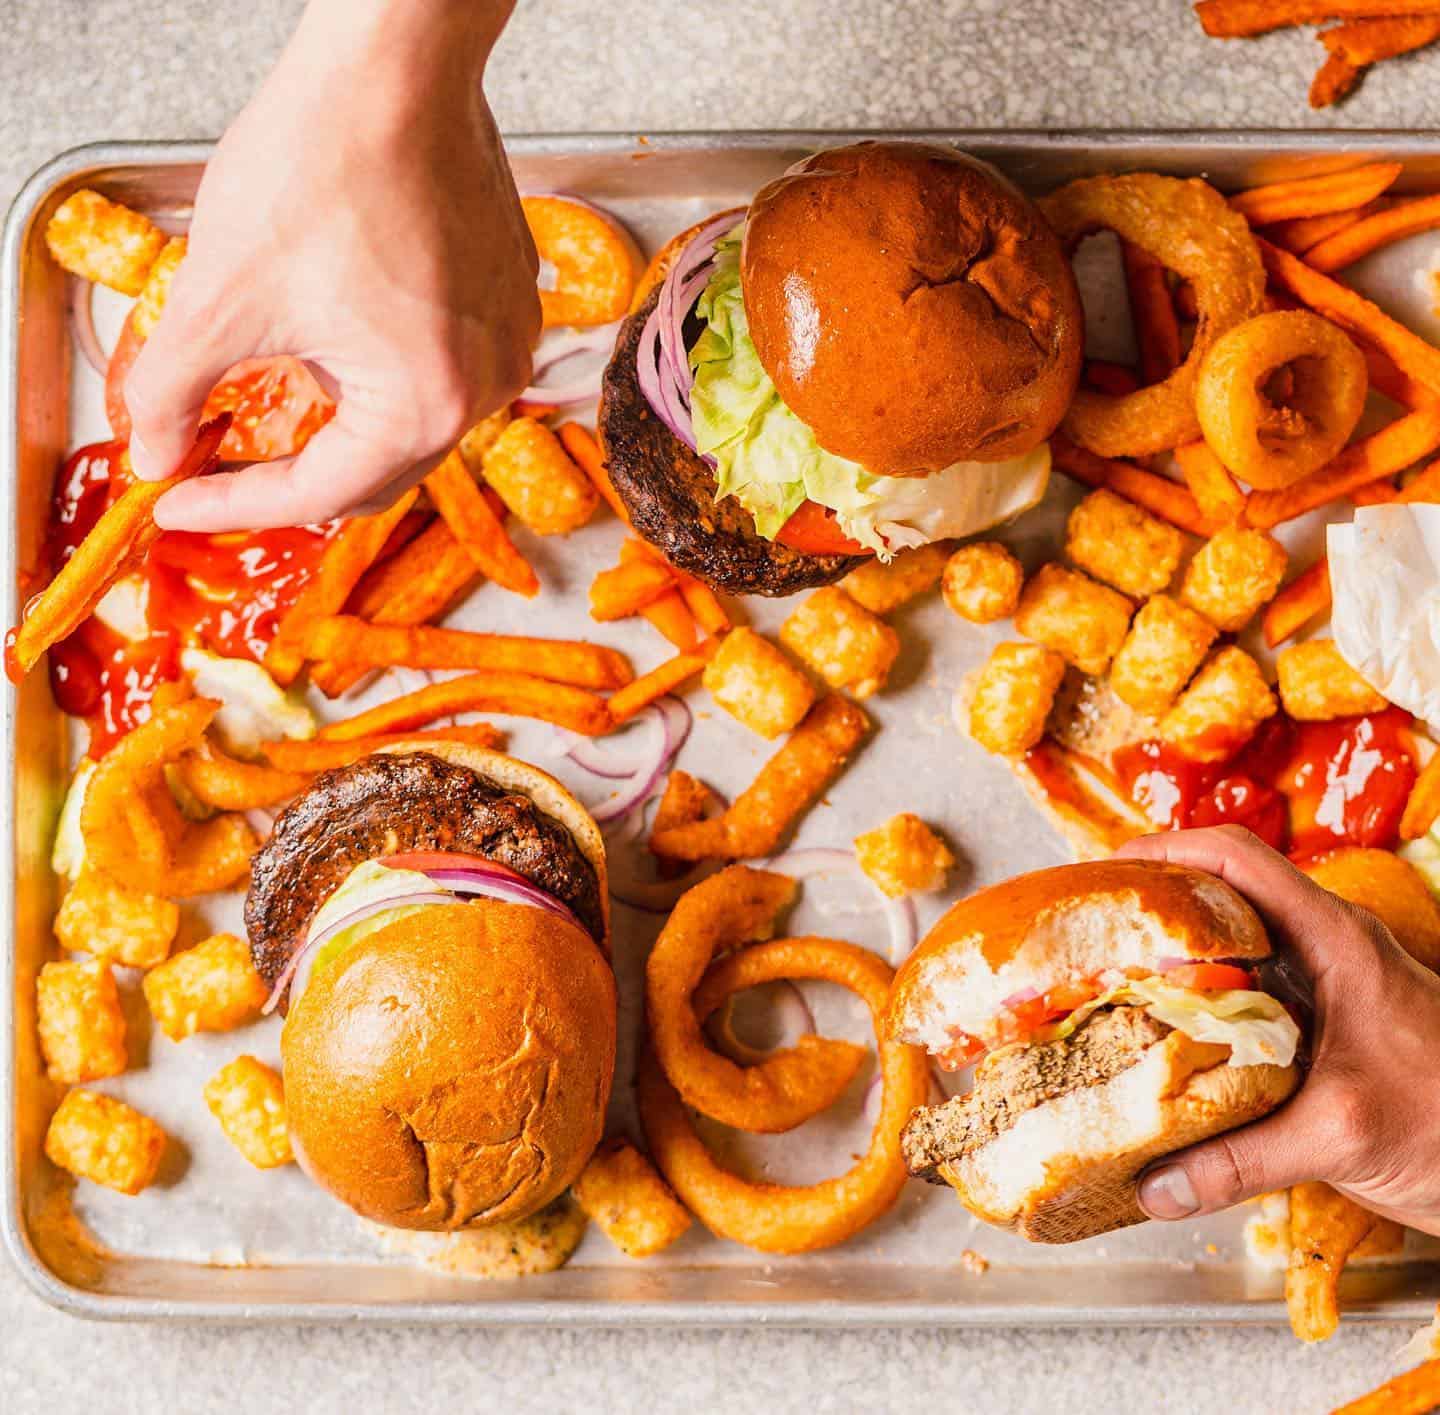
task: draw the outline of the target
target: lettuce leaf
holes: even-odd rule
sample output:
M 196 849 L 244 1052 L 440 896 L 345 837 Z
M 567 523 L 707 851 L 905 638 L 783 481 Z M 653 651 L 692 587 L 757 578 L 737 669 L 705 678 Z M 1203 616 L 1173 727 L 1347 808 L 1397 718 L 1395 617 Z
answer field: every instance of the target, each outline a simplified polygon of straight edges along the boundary
M 1040 501 L 1047 485 L 1050 466 L 1049 448 L 1043 445 L 1024 457 L 997 463 L 961 463 L 923 478 L 880 477 L 822 449 L 810 428 L 784 404 L 760 360 L 749 333 L 740 280 L 743 223 L 716 242 L 715 270 L 695 309 L 704 327 L 688 356 L 696 378 L 691 395 L 692 421 L 698 451 L 714 459 L 719 495 L 735 497 L 755 519 L 759 534 L 772 540 L 806 498 L 835 511 L 841 531 L 887 560 L 900 549 L 973 533 L 1012 518 Z
M 1405 844 L 1397 853 L 1415 867 L 1420 873 L 1433 894 L 1440 896 L 1440 837 L 1433 828 L 1427 834 Z
M 418 871 L 390 868 L 375 861 L 367 861 L 355 867 L 340 886 L 318 910 L 307 931 L 307 940 L 354 911 L 389 898 L 401 899 L 421 892 L 449 892 L 425 874 Z M 311 964 L 311 979 L 315 978 L 323 968 L 331 967 L 352 947 L 390 924 L 430 906 L 423 904 L 398 904 L 392 909 L 379 911 L 338 932 L 324 944 Z
M 279 687 L 261 665 L 248 660 L 226 658 L 200 649 L 186 648 L 181 655 L 182 668 L 191 675 L 197 694 L 221 700 L 222 706 L 214 720 L 214 728 L 227 752 L 250 759 L 258 755 L 261 741 L 283 738 L 310 739 L 318 730 L 314 716 L 298 696 Z
M 86 862 L 85 844 L 80 827 L 80 817 L 86 791 L 97 764 L 88 758 L 82 758 L 69 785 L 59 816 L 51 856 L 51 865 L 55 874 L 73 883 L 79 876 Z

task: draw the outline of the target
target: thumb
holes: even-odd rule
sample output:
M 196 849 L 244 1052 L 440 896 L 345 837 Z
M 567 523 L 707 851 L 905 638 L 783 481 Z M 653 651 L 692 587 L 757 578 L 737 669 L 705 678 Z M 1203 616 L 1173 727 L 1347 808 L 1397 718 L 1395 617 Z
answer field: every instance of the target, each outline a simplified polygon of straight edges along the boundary
M 124 397 L 132 422 L 130 453 L 136 474 L 143 480 L 158 480 L 172 474 L 192 445 L 206 398 L 229 367 L 256 350 L 240 338 L 237 329 L 203 317 L 181 302 L 179 287 L 181 271 L 160 320 L 142 348 L 125 382 Z
M 1139 1205 L 1151 1219 L 1174 1221 L 1216 1212 L 1268 1192 L 1309 1180 L 1327 1179 L 1326 1146 L 1322 1139 L 1323 1102 L 1301 1091 L 1293 1101 L 1269 1117 L 1164 1157 L 1142 1175 L 1136 1188 Z

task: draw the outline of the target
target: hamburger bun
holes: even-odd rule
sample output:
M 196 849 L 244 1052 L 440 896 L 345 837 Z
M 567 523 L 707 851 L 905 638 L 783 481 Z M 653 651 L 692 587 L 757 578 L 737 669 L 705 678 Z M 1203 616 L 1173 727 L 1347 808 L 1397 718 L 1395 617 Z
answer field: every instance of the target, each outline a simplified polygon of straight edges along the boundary
M 889 1028 L 895 1040 L 942 1051 L 959 1031 L 981 1037 L 1006 999 L 1032 988 L 1042 993 L 1058 983 L 1088 979 L 1110 968 L 1160 971 L 1165 959 L 1256 960 L 1270 956 L 1271 942 L 1255 910 L 1225 882 L 1202 871 L 1153 861 L 1114 859 L 1054 867 L 1021 875 L 961 900 L 941 918 L 897 974 L 889 1010 Z
M 315 974 L 290 1012 L 281 1038 L 288 1120 L 297 1158 L 312 1179 L 369 1220 L 405 1229 L 451 1230 L 523 1218 L 547 1205 L 577 1177 L 600 1138 L 616 1055 L 616 988 L 611 968 L 593 941 L 570 921 L 538 908 L 486 899 L 428 907 L 379 929 Z
M 1074 1242 L 1146 1220 L 1136 1198 L 1136 1176 L 1153 1160 L 1266 1115 L 1291 1095 L 1299 1083 L 1298 1068 L 1266 1065 L 1231 1067 L 1213 1057 L 1217 1050 L 1173 1032 L 1133 1066 L 1108 1082 L 1076 1090 L 1027 1112 L 1013 1126 L 973 1153 L 941 1165 L 940 1172 L 972 1214 L 1036 1243 Z
M 742 277 L 749 328 L 756 350 L 785 404 L 812 429 L 821 447 L 880 475 L 921 476 L 963 461 L 999 461 L 1023 455 L 1046 439 L 1063 418 L 1077 387 L 1083 350 L 1083 314 L 1069 258 L 1036 206 L 994 168 L 948 147 L 908 142 L 872 142 L 822 151 L 760 191 L 752 204 L 742 252 Z

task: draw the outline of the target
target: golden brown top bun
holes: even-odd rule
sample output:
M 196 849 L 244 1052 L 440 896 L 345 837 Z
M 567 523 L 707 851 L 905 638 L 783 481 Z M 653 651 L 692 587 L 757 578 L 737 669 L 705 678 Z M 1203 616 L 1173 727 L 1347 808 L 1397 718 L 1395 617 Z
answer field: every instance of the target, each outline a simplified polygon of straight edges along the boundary
M 1075 280 L 1063 248 L 1035 205 L 995 169 L 948 147 L 908 142 L 871 142 L 819 152 L 761 190 L 752 204 L 742 254 L 742 282 L 751 338 L 783 401 L 812 429 L 822 448 L 882 475 L 925 475 L 965 460 L 1000 461 L 1029 452 L 1051 434 L 1067 410 L 1078 382 L 1083 350 L 1083 316 Z
M 360 942 L 312 979 L 289 1015 L 281 1038 L 288 1118 L 296 1153 L 310 1177 L 367 1219 L 407 1229 L 456 1229 L 521 1218 L 541 1209 L 576 1178 L 600 1138 L 616 1056 L 616 992 L 612 970 L 592 940 L 574 924 L 545 910 L 490 900 L 432 906 L 393 923 Z
M 958 1031 L 981 1038 L 1005 1000 L 1033 988 L 1041 993 L 1058 983 L 1085 981 L 1108 969 L 1159 971 L 1168 959 L 1262 959 L 1271 953 L 1270 939 L 1254 909 L 1227 883 L 1202 871 L 1153 861 L 1115 859 L 1060 866 L 1025 874 L 981 891 L 954 905 L 938 922 L 897 974 L 889 1009 L 889 1027 L 895 1039 L 940 1051 L 952 1044 Z

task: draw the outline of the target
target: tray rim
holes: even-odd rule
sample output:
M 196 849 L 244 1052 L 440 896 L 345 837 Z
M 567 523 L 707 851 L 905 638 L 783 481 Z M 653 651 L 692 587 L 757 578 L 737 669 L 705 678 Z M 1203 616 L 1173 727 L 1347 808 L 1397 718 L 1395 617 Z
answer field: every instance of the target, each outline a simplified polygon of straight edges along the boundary
M 710 1301 L 507 1300 L 398 1302 L 393 1304 L 196 1300 L 99 1292 L 68 1283 L 45 1264 L 32 1246 L 24 1225 L 15 1124 L 18 1103 L 15 1008 L 0 1006 L 0 1174 L 0 1233 L 7 1253 L 28 1288 L 51 1307 L 80 1318 L 108 1321 L 180 1321 L 199 1324 L 264 1322 L 616 1328 L 761 1327 L 816 1329 L 925 1325 L 950 1328 L 1063 1327 L 1282 1326 L 1287 1318 L 1281 1300 L 1030 1309 L 995 1303 L 822 1300 L 805 1304 Z M 507 149 L 520 156 L 697 151 L 719 148 L 761 151 L 782 146 L 820 147 L 864 139 L 898 138 L 958 143 L 978 153 L 1034 146 L 1056 151 L 1206 149 L 1323 156 L 1382 146 L 1395 155 L 1440 156 L 1440 129 L 1245 129 L 928 128 L 920 129 L 783 129 L 612 131 L 594 133 L 528 132 L 505 135 Z M 31 219 L 57 190 L 92 170 L 120 167 L 203 165 L 216 146 L 213 140 L 95 141 L 63 150 L 40 166 L 17 190 L 0 233 L 0 401 L 7 417 L 0 441 L 0 513 L 6 530 L 0 544 L 0 620 L 14 624 L 19 610 L 16 573 L 18 465 L 14 420 L 19 395 L 19 269 Z M 15 775 L 11 772 L 0 833 L 0 967 L 13 979 L 16 967 Z M 1424 1299 L 1403 1299 L 1352 1310 L 1346 1321 L 1380 1325 L 1425 1321 L 1432 1312 Z M 0 730 L 12 764 L 16 753 L 16 689 L 7 682 L 0 707 Z

